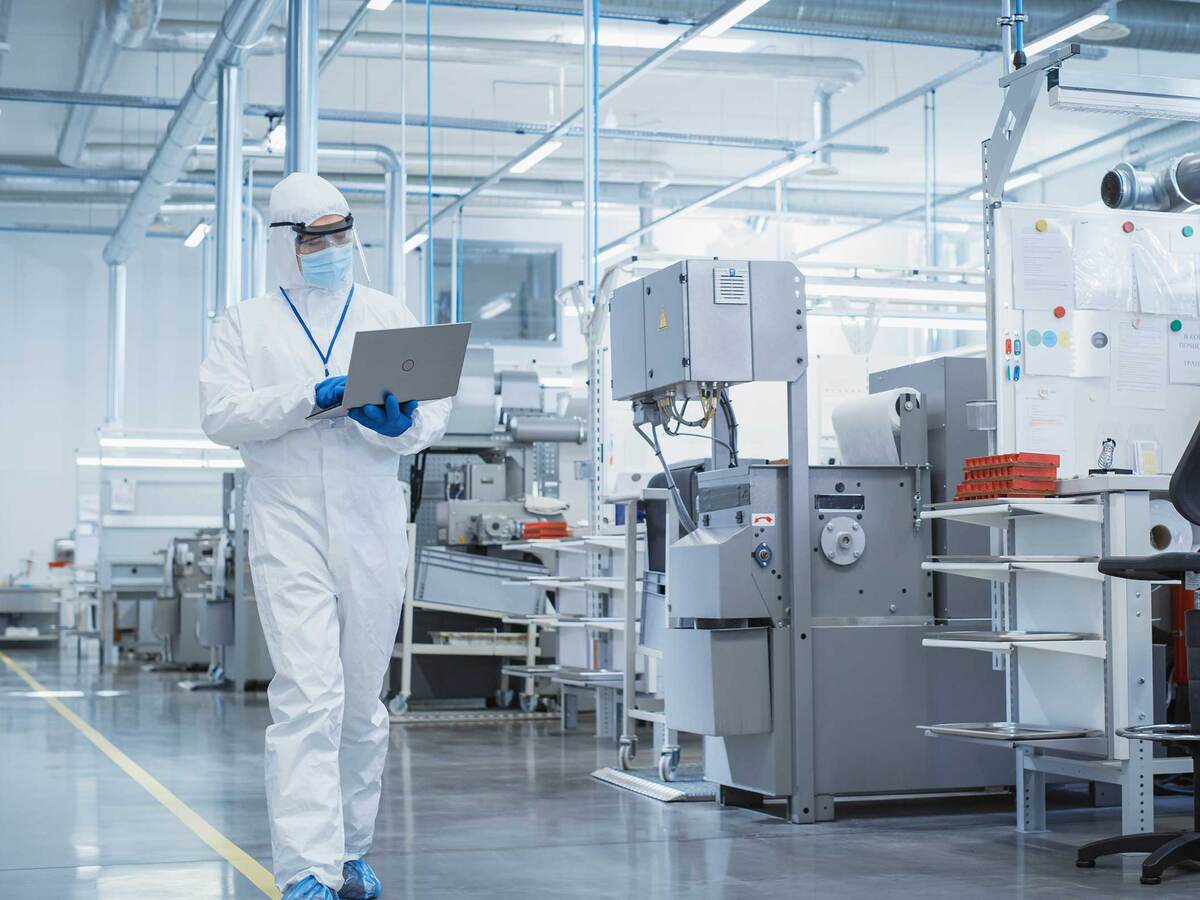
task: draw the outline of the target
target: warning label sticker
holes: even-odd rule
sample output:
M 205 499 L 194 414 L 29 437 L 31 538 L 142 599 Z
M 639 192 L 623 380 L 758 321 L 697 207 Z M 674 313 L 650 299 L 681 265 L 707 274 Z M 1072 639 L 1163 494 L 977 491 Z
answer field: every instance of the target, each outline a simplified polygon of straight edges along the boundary
M 776 522 L 776 516 L 772 513 L 753 513 L 751 519 L 752 526 L 760 526 L 764 527 L 771 526 L 775 526 Z

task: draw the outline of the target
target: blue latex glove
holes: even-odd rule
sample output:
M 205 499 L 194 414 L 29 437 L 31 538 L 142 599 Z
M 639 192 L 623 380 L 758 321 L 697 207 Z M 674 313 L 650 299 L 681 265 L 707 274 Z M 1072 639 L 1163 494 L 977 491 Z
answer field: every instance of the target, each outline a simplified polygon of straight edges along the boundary
M 337 896 L 349 900 L 373 900 L 380 897 L 382 889 L 380 881 L 370 866 L 363 860 L 357 859 L 346 862 L 343 867 L 343 886 Z
M 350 410 L 348 414 L 355 422 L 386 437 L 399 437 L 412 426 L 412 418 L 418 406 L 417 400 L 411 400 L 400 403 L 391 392 L 386 394 L 382 405 L 368 404 Z
M 300 881 L 292 885 L 283 895 L 282 900 L 337 900 L 334 892 L 328 887 L 322 884 L 313 875 L 309 875 Z
M 314 393 L 317 406 L 324 409 L 334 406 L 341 402 L 344 394 L 346 376 L 331 376 L 316 384 Z

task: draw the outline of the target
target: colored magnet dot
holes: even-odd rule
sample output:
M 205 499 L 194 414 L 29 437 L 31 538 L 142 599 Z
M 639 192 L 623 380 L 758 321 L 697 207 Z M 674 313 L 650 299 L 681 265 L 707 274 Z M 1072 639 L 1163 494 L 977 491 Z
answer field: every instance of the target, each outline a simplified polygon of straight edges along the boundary
M 1123 232 L 1127 233 L 1132 233 L 1135 229 L 1134 223 L 1130 221 L 1126 221 L 1121 225 Z
M 1189 225 L 1185 225 L 1181 230 L 1182 235 L 1189 238 L 1193 236 L 1194 232 L 1193 227 Z
M 1039 331 L 1031 329 L 1028 332 L 1026 336 L 1029 346 L 1036 347 L 1040 346 L 1042 337 Z
M 1052 348 L 1056 346 L 1058 342 L 1058 336 L 1056 332 L 1049 330 L 1045 330 L 1041 337 L 1043 345 L 1048 348 Z
M 1053 313 L 1055 317 L 1060 319 L 1065 318 L 1066 313 L 1066 309 L 1062 306 L 1058 306 L 1054 308 Z
M 1048 225 L 1045 219 L 1040 219 L 1036 221 L 1034 226 L 1036 231 L 1042 232 L 1046 231 Z
M 1183 324 L 1180 320 L 1176 319 L 1171 321 L 1170 326 L 1170 330 L 1173 332 L 1178 332 L 1182 330 Z

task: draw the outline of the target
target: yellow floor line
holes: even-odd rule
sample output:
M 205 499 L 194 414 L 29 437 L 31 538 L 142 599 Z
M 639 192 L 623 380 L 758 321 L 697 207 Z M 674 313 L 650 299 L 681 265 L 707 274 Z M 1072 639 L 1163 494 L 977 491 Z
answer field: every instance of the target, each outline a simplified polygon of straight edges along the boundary
M 195 834 L 257 887 L 267 896 L 278 900 L 280 895 L 268 870 L 222 834 L 114 745 L 98 731 L 55 697 L 46 695 L 47 689 L 9 656 L 0 650 L 0 660 L 32 689 L 43 694 L 43 699 L 134 781 L 144 789 Z

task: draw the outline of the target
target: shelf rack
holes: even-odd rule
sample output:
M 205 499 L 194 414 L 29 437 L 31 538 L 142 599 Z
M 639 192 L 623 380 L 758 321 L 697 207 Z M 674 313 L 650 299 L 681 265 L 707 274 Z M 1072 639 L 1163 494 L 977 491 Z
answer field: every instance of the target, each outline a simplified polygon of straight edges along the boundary
M 993 587 L 992 630 L 1084 634 L 1085 639 L 1007 640 L 932 630 L 922 643 L 932 652 L 967 651 L 994 653 L 994 664 L 1005 671 L 1008 722 L 1080 733 L 1081 737 L 990 739 L 931 731 L 949 726 L 920 726 L 931 739 L 956 740 L 1009 748 L 1016 754 L 1019 777 L 1017 804 L 1018 830 L 1030 832 L 1046 830 L 1045 789 L 1047 778 L 1063 777 L 1121 785 L 1123 832 L 1153 831 L 1153 774 L 1190 771 L 1190 760 L 1154 757 L 1149 749 L 1116 734 L 1119 728 L 1153 721 L 1153 674 L 1150 611 L 1151 585 L 1104 577 L 1096 567 L 1100 557 L 1151 553 L 1149 502 L 1166 495 L 1168 478 L 1101 476 L 1059 482 L 1062 496 L 938 504 L 922 511 L 921 518 L 951 520 L 993 529 L 995 555 L 984 558 L 932 558 L 923 565 L 926 571 L 989 581 Z

